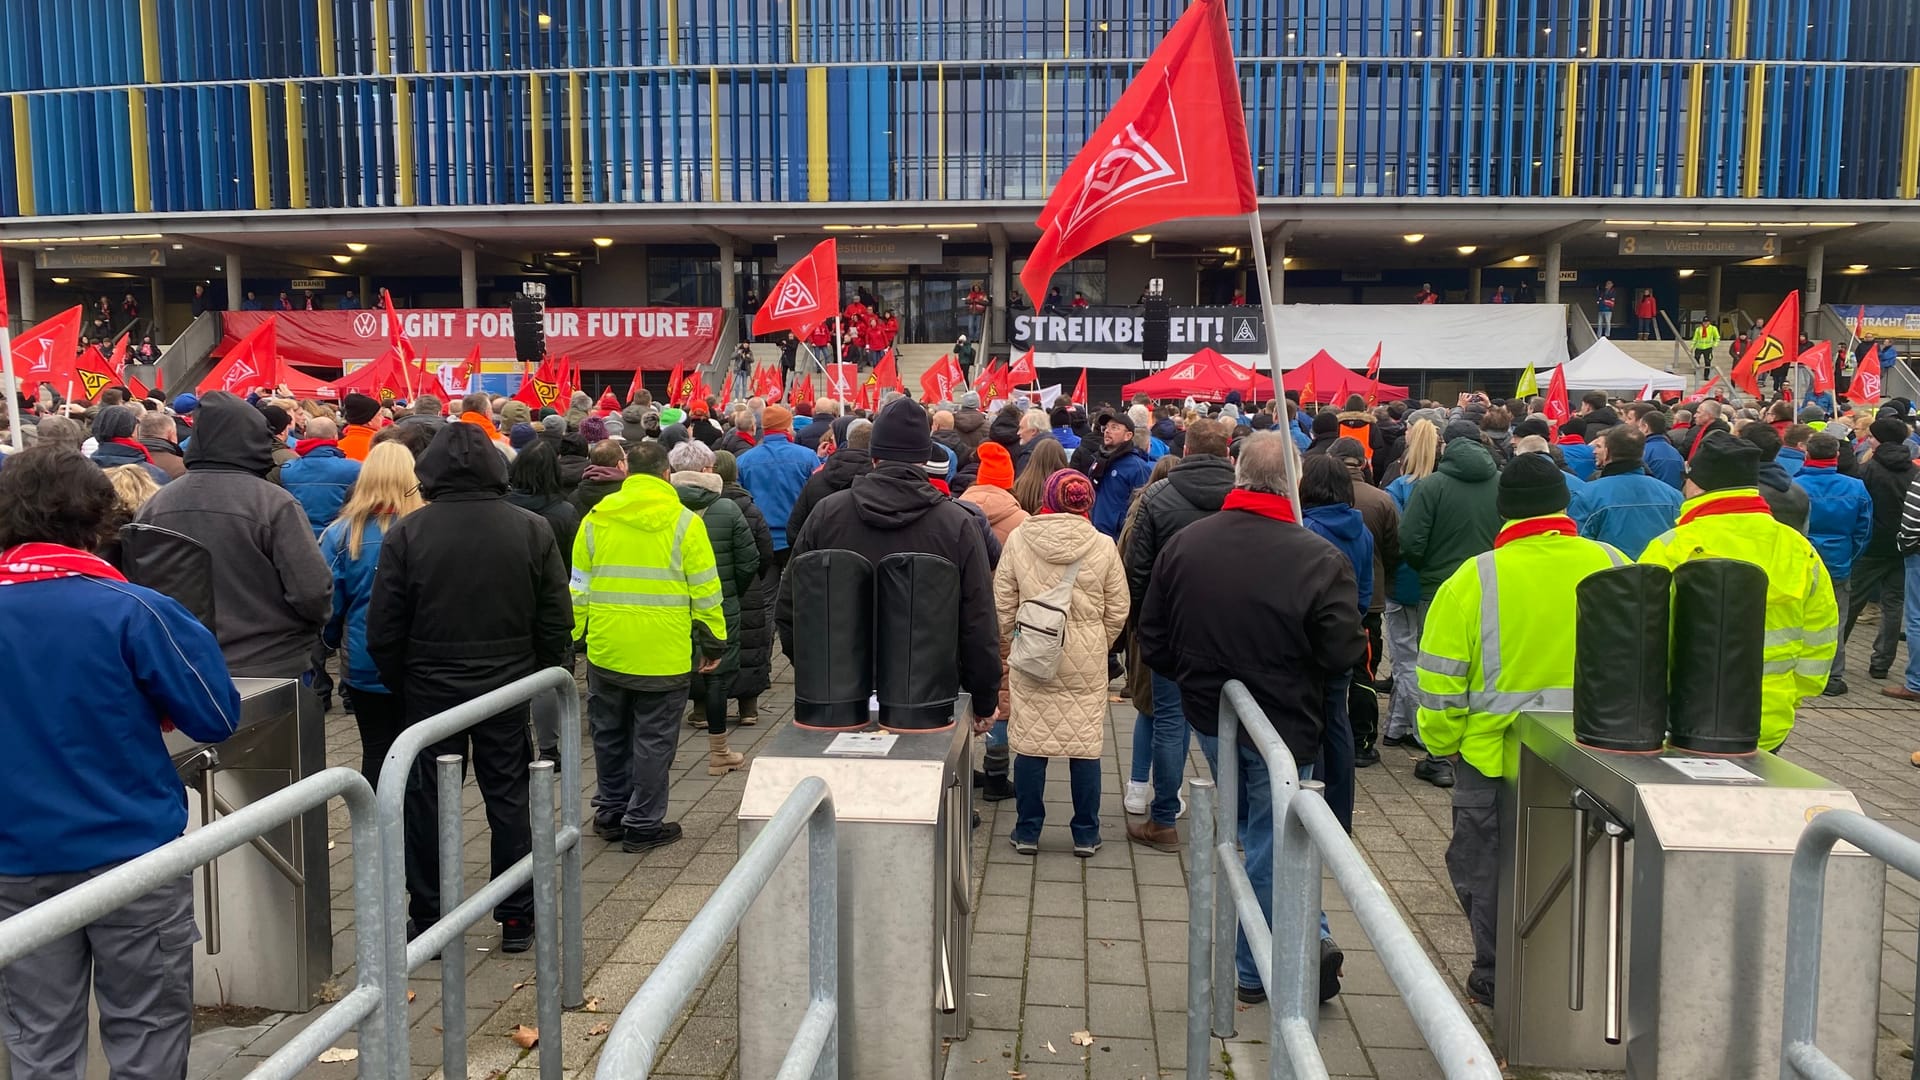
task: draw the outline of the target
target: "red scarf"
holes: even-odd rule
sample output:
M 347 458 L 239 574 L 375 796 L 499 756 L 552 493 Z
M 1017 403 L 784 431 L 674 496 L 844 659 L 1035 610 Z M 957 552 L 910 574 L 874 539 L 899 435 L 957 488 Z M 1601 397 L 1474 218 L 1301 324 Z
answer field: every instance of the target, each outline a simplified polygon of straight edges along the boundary
M 950 484 L 945 479 L 939 478 L 929 477 L 929 483 L 938 491 L 944 495 L 951 496 Z
M 1577 525 L 1571 518 L 1564 515 L 1552 515 L 1518 520 L 1508 525 L 1497 534 L 1493 547 L 1497 549 L 1511 542 L 1528 537 L 1543 535 L 1577 535 Z
M 1816 468 L 1837 468 L 1838 457 L 1825 459 L 1807 458 L 1804 462 L 1805 466 Z
M 148 463 L 152 463 L 151 453 L 139 442 L 131 438 L 122 437 L 105 440 L 109 443 L 129 447 L 137 450 Z
M 1298 524 L 1290 499 L 1287 496 L 1236 488 L 1230 491 L 1222 503 L 1221 510 L 1242 510 L 1275 520 Z
M 4 586 L 69 577 L 95 577 L 124 583 L 127 578 L 105 561 L 90 553 L 56 544 L 35 542 L 21 544 L 0 552 L 0 586 Z
M 1684 525 L 1698 518 L 1727 514 L 1749 513 L 1770 514 L 1771 510 L 1764 498 L 1757 495 L 1725 498 L 1696 506 L 1682 515 L 1676 524 Z
M 742 429 L 736 428 L 735 433 L 751 447 L 757 445 L 758 441 L 754 435 Z

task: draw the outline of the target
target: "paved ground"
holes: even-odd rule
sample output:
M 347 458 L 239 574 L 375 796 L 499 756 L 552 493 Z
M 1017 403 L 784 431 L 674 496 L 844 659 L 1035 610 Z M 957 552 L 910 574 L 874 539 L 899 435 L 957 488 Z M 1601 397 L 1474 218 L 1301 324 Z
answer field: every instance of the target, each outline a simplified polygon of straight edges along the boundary
M 950 1049 L 946 1080 L 1133 1080 L 1184 1076 L 1185 858 L 1127 844 L 1119 796 L 1129 754 L 1132 711 L 1114 706 L 1104 765 L 1103 850 L 1087 861 L 1070 855 L 1064 769 L 1053 769 L 1048 825 L 1038 858 L 1020 857 L 1007 844 L 1013 803 L 981 804 L 983 822 L 975 837 L 976 896 L 972 1037 Z M 569 1076 L 589 1076 L 602 1039 L 591 1030 L 624 1005 L 732 864 L 736 850 L 733 817 L 745 776 L 707 777 L 703 734 L 688 728 L 674 766 L 673 811 L 688 833 L 679 844 L 638 857 L 588 837 L 584 851 L 587 991 L 603 1012 L 568 1014 L 561 1037 Z M 1445 976 L 1459 989 L 1469 962 L 1469 938 L 1442 864 L 1449 820 L 1447 794 L 1412 778 L 1410 754 L 1387 749 L 1382 765 L 1361 771 L 1354 837 Z M 1862 654 L 1853 693 L 1804 708 L 1787 756 L 1854 789 L 1876 815 L 1920 837 L 1920 776 L 1906 758 L 1920 743 L 1920 711 L 1888 700 L 1865 678 Z M 1345 993 L 1323 1010 L 1320 1040 L 1331 1074 L 1385 1080 L 1439 1075 L 1336 888 L 1325 891 L 1333 932 L 1347 950 Z M 515 1024 L 535 1024 L 533 960 L 499 954 L 489 925 L 469 939 L 469 1076 L 506 1080 L 537 1075 L 534 1058 L 508 1038 Z M 735 1079 L 736 984 L 731 952 L 676 1027 L 655 1076 Z M 1911 1063 L 1901 1058 L 1911 1030 L 1920 885 L 1890 877 L 1883 972 L 1880 1077 L 1906 1076 Z M 301 1027 L 306 1017 L 275 1018 L 253 1028 L 210 1031 L 197 1038 L 194 1078 L 242 1076 Z M 416 1077 L 440 1076 L 439 988 L 436 964 L 414 978 L 412 1060 Z M 348 839 L 342 810 L 334 817 L 335 962 L 348 986 L 354 938 Z M 1240 1009 L 1241 1042 L 1213 1046 L 1214 1076 L 1264 1076 L 1266 1010 Z M 790 679 L 779 671 L 774 695 L 762 703 L 762 726 L 735 733 L 734 748 L 748 750 L 790 711 Z M 467 861 L 476 885 L 485 871 L 485 829 L 477 795 L 469 784 Z M 355 765 L 360 751 L 351 719 L 335 714 L 327 731 L 331 763 Z M 355 1075 L 352 1064 L 313 1065 L 304 1075 L 321 1080 Z M 1085 1029 L 1095 1036 L 1092 1048 L 1075 1047 L 1069 1036 Z

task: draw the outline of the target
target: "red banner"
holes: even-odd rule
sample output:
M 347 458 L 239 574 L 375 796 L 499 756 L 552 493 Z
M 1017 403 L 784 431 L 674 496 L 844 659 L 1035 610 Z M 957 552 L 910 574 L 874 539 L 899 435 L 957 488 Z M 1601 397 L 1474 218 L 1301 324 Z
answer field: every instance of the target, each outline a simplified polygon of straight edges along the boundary
M 572 356 L 576 371 L 669 370 L 678 364 L 690 368 L 711 362 L 721 340 L 724 312 L 708 308 L 548 308 L 545 319 L 548 354 Z M 342 311 L 231 311 L 222 315 L 223 338 L 216 352 L 224 354 L 271 316 L 277 315 L 278 349 L 283 361 L 326 368 L 379 357 L 390 344 L 386 316 L 379 309 Z M 512 321 L 508 309 L 404 309 L 397 312 L 401 329 L 419 355 L 431 362 L 459 363 L 476 349 L 486 361 L 515 361 Z

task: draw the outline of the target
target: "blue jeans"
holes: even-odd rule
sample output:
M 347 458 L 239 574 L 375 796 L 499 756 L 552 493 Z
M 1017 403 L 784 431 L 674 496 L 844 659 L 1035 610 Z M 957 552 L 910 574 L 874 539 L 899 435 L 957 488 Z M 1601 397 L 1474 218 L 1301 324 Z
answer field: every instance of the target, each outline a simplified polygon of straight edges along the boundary
M 1920 693 L 1920 648 L 1915 647 L 1920 644 L 1920 555 L 1911 555 L 1904 558 L 1904 572 L 1905 594 L 1903 609 L 1903 621 L 1908 643 L 1908 658 L 1903 681 L 1907 689 Z
M 1037 842 L 1045 819 L 1043 795 L 1048 758 L 1015 754 L 1013 768 L 1016 809 L 1016 821 L 1012 833 L 1013 840 L 1023 842 Z M 1067 759 L 1073 807 L 1070 829 L 1074 846 L 1086 847 L 1100 844 L 1099 815 L 1101 791 L 1099 759 Z
M 1179 811 L 1179 795 L 1189 743 L 1189 727 L 1185 720 L 1178 684 L 1154 672 L 1152 679 L 1152 714 L 1137 714 L 1133 735 L 1131 778 L 1135 783 L 1145 783 L 1151 778 L 1155 786 L 1149 817 L 1156 824 L 1174 826 Z
M 1352 679 L 1351 672 L 1343 672 L 1328 679 L 1326 695 L 1325 722 L 1320 754 L 1314 774 L 1324 780 L 1326 801 L 1343 828 L 1351 835 L 1355 792 L 1355 747 L 1348 704 L 1348 694 Z
M 1238 750 L 1239 788 L 1237 810 L 1237 838 L 1245 858 L 1248 877 L 1264 916 L 1271 928 L 1273 888 L 1273 802 L 1270 775 L 1264 760 L 1257 751 L 1241 746 Z M 1236 944 L 1237 983 L 1242 987 L 1259 987 L 1263 985 L 1245 934 L 1238 934 Z M 1195 732 L 1203 752 L 1217 778 L 1219 743 L 1217 736 Z M 1300 766 L 1299 778 L 1304 781 L 1312 778 L 1313 766 Z M 1330 937 L 1329 926 L 1323 910 L 1320 927 L 1321 937 Z M 1215 902 L 1232 903 L 1223 889 Z

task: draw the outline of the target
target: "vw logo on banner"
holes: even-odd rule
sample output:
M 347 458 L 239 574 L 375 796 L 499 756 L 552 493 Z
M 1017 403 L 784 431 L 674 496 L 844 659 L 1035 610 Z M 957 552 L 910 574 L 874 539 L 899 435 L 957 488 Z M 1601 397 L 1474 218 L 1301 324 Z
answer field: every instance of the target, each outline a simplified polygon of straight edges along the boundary
M 355 315 L 353 322 L 354 331 L 360 338 L 373 338 L 380 332 L 380 317 L 378 313 L 368 310 L 363 310 Z

